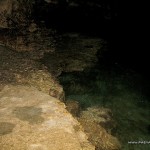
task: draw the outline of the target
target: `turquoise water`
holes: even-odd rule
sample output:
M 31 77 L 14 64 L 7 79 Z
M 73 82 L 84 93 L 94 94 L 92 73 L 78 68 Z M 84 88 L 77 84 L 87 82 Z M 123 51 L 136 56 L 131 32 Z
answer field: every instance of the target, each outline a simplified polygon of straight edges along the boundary
M 103 68 L 97 67 L 86 70 L 82 72 L 63 73 L 59 78 L 60 82 L 63 86 L 66 94 L 66 100 L 75 100 L 79 102 L 83 110 L 88 107 L 95 106 L 102 106 L 111 109 L 113 113 L 114 118 L 117 123 L 117 128 L 113 130 L 113 135 L 117 137 L 122 144 L 122 150 L 150 150 L 150 104 L 149 97 L 145 93 L 147 87 L 144 83 L 143 78 L 137 73 L 130 70 L 124 70 L 118 66 L 110 68 Z M 133 142 L 137 142 L 137 144 L 131 143 Z

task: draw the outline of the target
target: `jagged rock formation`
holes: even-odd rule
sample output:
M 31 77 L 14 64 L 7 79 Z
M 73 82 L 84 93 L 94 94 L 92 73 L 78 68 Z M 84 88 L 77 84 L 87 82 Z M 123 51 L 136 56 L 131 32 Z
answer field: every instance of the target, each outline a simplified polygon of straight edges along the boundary
M 46 54 L 43 58 L 42 60 L 45 65 L 52 71 L 55 76 L 58 76 L 63 72 L 61 71 L 65 72 L 82 71 L 88 68 L 90 68 L 94 66 L 98 60 L 97 58 L 97 54 L 98 50 L 101 51 L 101 49 L 103 46 L 104 40 L 97 38 L 88 38 L 79 34 L 75 34 L 71 33 L 72 34 L 65 34 L 61 36 L 62 40 L 59 41 L 56 46 L 55 52 L 52 54 Z M 54 69 L 55 67 L 55 71 Z
M 95 145 L 97 150 L 119 150 L 121 149 L 121 145 L 117 138 L 113 136 L 111 130 L 115 128 L 116 127 L 116 123 L 115 122 L 112 118 L 112 113 L 110 109 L 98 107 L 91 107 L 86 110 L 81 112 L 81 114 L 79 120 L 79 121 L 83 127 L 84 127 L 85 131 L 89 137 L 90 142 Z
M 31 18 L 32 7 L 34 3 L 34 1 L 18 0 L 4 0 L 0 1 L 0 28 L 16 28 L 20 30 L 21 30 L 25 27 L 28 26 L 31 20 L 30 16 Z

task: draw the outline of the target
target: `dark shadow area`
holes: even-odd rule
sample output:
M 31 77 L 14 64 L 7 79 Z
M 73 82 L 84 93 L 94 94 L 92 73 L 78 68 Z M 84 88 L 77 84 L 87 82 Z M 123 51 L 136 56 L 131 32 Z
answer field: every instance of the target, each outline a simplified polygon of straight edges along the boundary
M 58 4 L 53 3 L 49 4 L 41 0 L 36 3 L 34 7 L 33 17 L 39 25 L 46 25 L 47 28 L 51 28 L 56 29 L 59 33 L 72 32 L 78 32 L 90 36 L 96 36 L 104 39 L 108 41 L 109 51 L 105 54 L 104 59 L 110 64 L 116 62 L 124 66 L 124 67 L 133 69 L 147 77 L 148 75 L 148 52 L 146 46 L 146 38 L 144 35 L 146 32 L 144 23 L 145 19 L 145 14 L 142 8 L 142 4 L 137 2 L 136 3 L 130 2 L 119 2 L 118 0 L 108 1 L 74 1 L 70 2 L 62 1 L 58 1 Z

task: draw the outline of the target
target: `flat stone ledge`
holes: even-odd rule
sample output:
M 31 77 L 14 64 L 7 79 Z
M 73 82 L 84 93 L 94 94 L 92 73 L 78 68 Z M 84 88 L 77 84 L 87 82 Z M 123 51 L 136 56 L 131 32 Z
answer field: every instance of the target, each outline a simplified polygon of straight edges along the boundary
M 78 121 L 74 119 L 70 113 L 65 109 L 65 105 L 57 99 L 37 90 L 37 89 L 33 87 L 22 86 L 18 86 L 6 85 L 0 92 L 0 149 L 3 150 L 93 150 L 96 148 L 90 144 L 85 133 L 83 131 Z

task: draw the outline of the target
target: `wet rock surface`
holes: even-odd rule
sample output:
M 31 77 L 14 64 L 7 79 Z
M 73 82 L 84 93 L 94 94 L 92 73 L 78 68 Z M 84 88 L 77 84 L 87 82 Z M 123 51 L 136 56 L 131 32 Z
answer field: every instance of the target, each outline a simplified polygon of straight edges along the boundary
M 94 150 L 95 148 L 88 142 L 87 137 L 83 131 L 78 121 L 73 118 L 65 109 L 65 105 L 58 100 L 44 93 L 37 90 L 36 88 L 24 86 L 18 86 L 6 85 L 0 92 L 0 128 L 1 126 L 0 135 L 0 144 L 1 150 L 35 150 L 39 149 L 44 150 L 49 150 L 47 149 L 56 150 L 60 149 L 63 150 L 68 150 L 72 149 L 79 150 L 81 149 L 86 150 Z
M 79 102 L 78 102 L 74 100 L 67 100 L 66 102 L 65 100 L 66 108 L 74 117 L 79 117 L 81 109 Z

